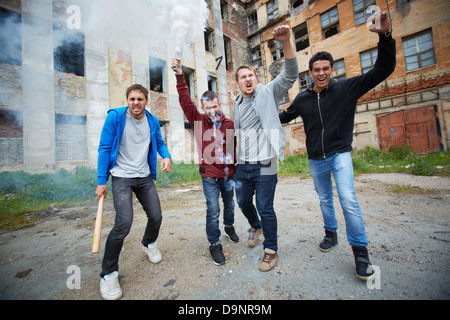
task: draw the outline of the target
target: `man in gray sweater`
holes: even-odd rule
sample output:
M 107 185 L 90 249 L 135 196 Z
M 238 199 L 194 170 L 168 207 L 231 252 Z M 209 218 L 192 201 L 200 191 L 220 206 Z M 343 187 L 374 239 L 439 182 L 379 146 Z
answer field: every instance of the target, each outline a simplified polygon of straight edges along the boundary
M 277 157 L 282 161 L 284 157 L 285 141 L 285 134 L 278 117 L 279 103 L 297 79 L 299 70 L 294 48 L 292 42 L 292 31 L 289 26 L 283 25 L 274 29 L 273 33 L 274 39 L 282 44 L 285 61 L 285 69 L 273 80 L 265 85 L 258 83 L 255 69 L 250 65 L 244 65 L 239 67 L 236 72 L 236 82 L 242 94 L 236 98 L 233 111 L 234 126 L 236 133 L 236 158 L 237 162 L 235 178 L 235 186 L 237 203 L 250 224 L 248 244 L 252 248 L 257 244 L 259 235 L 264 231 L 264 256 L 259 267 L 261 271 L 269 271 L 275 266 L 278 258 L 277 253 L 277 220 L 273 205 L 274 198 L 277 181 Z M 253 195 L 255 195 L 256 207 L 253 203 Z

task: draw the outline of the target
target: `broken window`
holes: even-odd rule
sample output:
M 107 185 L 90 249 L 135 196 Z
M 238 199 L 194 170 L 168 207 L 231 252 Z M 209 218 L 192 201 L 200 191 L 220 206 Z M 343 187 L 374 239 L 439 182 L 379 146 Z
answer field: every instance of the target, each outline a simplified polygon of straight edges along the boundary
M 214 46 L 213 45 L 213 31 L 209 28 L 205 30 L 204 34 L 205 46 L 205 50 L 209 52 L 213 53 Z
M 231 69 L 232 71 L 232 64 L 231 45 L 231 39 L 225 36 L 223 36 L 224 44 L 225 56 L 226 70 L 230 71 Z
M 340 32 L 339 27 L 339 19 L 338 14 L 337 7 L 335 7 L 320 15 L 321 25 L 322 29 L 322 33 L 323 39 L 329 38 L 330 37 Z
M 208 84 L 208 90 L 211 91 L 218 93 L 217 92 L 217 79 L 213 76 L 212 76 L 208 73 L 207 72 Z
M 299 74 L 299 87 L 300 91 L 304 90 L 312 83 L 312 79 L 309 74 L 309 71 L 307 71 Z
M 221 6 L 221 16 L 223 21 L 227 21 L 228 11 L 227 2 L 225 1 L 221 1 L 220 8 Z
M 65 73 L 71 73 L 80 76 L 84 76 L 85 72 L 85 53 L 84 55 L 85 39 L 84 34 L 74 29 L 72 30 L 68 29 L 65 25 L 54 25 L 53 35 L 54 59 L 54 66 L 55 70 Z
M 293 29 L 295 41 L 296 49 L 296 51 L 299 51 L 309 47 L 309 38 L 307 26 L 306 22 L 298 26 Z
M 291 0 L 291 10 L 293 10 L 299 7 L 304 4 L 304 1 L 302 0 Z
M 150 90 L 162 93 L 166 91 L 165 82 L 165 68 L 166 64 L 165 61 L 154 57 L 150 57 L 149 59 L 150 77 Z
M 278 7 L 278 0 L 272 0 L 267 3 L 267 11 L 268 21 L 270 22 L 278 18 L 279 14 Z
M 283 48 L 281 43 L 277 41 L 275 41 L 275 47 L 272 51 L 272 60 L 275 61 L 280 59 L 284 57 L 284 53 Z
M 22 30 L 21 15 L 3 8 L 0 8 L 0 62 L 5 64 L 21 66 L 22 64 Z
M 247 17 L 248 31 L 250 35 L 258 30 L 258 26 L 257 13 L 258 12 L 254 11 Z
M 251 50 L 251 54 L 252 62 L 251 61 L 252 66 L 256 69 L 262 66 L 261 50 L 259 46 Z
M 191 99 L 195 100 L 195 93 L 194 74 L 194 70 L 191 69 L 187 67 L 183 66 L 182 68 L 186 84 L 188 87 L 190 94 Z

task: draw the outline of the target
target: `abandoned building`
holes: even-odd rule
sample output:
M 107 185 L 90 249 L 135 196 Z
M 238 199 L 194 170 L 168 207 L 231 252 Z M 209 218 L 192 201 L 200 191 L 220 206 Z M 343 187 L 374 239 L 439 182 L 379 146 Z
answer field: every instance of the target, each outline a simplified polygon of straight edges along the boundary
M 284 63 L 282 47 L 273 39 L 272 30 L 280 24 L 291 25 L 300 68 L 298 79 L 280 104 L 281 109 L 287 108 L 297 94 L 311 82 L 308 71 L 308 61 L 316 51 L 330 51 L 335 59 L 335 78 L 348 78 L 362 74 L 372 67 L 376 59 L 378 36 L 367 29 L 366 20 L 375 8 L 390 11 L 393 33 L 397 46 L 397 65 L 393 75 L 359 99 L 355 121 L 353 148 L 361 149 L 368 145 L 385 150 L 396 145 L 409 144 L 415 152 L 441 151 L 449 148 L 450 128 L 449 55 L 450 43 L 449 10 L 446 0 L 205 0 L 209 14 L 203 34 L 183 48 L 183 68 L 193 101 L 198 105 L 201 94 L 208 89 L 218 92 L 224 113 L 231 118 L 233 102 L 240 92 L 234 80 L 235 69 L 244 63 L 250 63 L 257 69 L 259 81 L 266 84 L 281 71 Z M 126 46 L 111 45 L 97 35 L 91 34 L 83 28 L 86 16 L 91 18 L 85 0 L 0 0 L 0 128 L 0 171 L 54 172 L 62 168 L 70 169 L 76 166 L 96 167 L 98 142 L 108 109 L 126 105 L 125 89 L 134 83 L 140 83 L 150 89 L 148 110 L 158 117 L 163 135 L 174 161 L 196 162 L 194 135 L 179 106 L 175 78 L 170 67 L 173 51 L 147 39 L 131 50 Z M 306 152 L 302 119 L 298 118 L 285 126 L 287 141 L 286 156 Z

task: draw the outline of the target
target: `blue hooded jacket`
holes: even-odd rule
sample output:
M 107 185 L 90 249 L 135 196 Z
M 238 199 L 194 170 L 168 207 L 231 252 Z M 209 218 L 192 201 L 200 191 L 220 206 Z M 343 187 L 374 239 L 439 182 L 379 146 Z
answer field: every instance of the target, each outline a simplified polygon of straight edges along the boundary
M 125 126 L 126 120 L 126 112 L 128 106 L 109 110 L 102 130 L 98 152 L 98 174 L 97 185 L 105 185 L 110 175 L 110 171 L 114 166 L 116 162 L 118 154 L 118 150 Z M 159 122 L 157 118 L 145 109 L 146 116 L 150 127 L 151 143 L 148 156 L 148 161 L 152 178 L 156 179 L 157 152 L 163 159 L 167 158 L 171 158 L 166 145 L 161 134 Z

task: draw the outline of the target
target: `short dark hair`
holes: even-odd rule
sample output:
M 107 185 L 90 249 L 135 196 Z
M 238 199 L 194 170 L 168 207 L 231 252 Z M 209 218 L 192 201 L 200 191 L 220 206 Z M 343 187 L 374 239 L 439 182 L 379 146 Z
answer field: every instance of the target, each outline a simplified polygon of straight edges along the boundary
M 128 97 L 131 91 L 139 91 L 143 93 L 147 100 L 149 99 L 148 94 L 149 96 L 149 92 L 146 88 L 139 84 L 133 84 L 133 85 L 129 87 L 126 91 L 126 97 L 128 100 Z
M 219 102 L 219 98 L 216 92 L 210 91 L 205 91 L 201 97 L 202 102 L 203 100 L 214 101 L 212 100 L 217 99 Z
M 330 62 L 331 67 L 333 67 L 334 61 L 332 55 L 328 52 L 324 51 L 320 51 L 313 55 L 309 62 L 309 70 L 312 71 L 312 69 L 314 62 L 321 60 L 326 60 Z
M 256 69 L 251 65 L 249 64 L 244 64 L 237 68 L 237 69 L 235 73 L 235 79 L 236 81 L 240 80 L 238 78 L 238 72 L 242 69 L 248 69 L 253 72 L 256 77 L 257 75 Z

